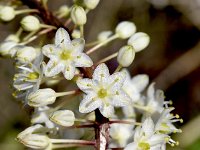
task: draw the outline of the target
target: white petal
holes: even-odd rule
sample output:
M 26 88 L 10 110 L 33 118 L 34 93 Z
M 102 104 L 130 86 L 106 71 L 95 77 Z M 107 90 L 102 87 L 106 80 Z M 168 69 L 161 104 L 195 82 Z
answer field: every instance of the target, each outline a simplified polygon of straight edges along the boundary
M 86 78 L 82 79 L 77 80 L 77 82 L 76 82 L 78 87 L 83 91 L 87 93 L 87 91 L 91 91 L 92 89 L 93 83 L 91 79 Z
M 110 87 L 114 90 L 122 89 L 120 88 L 123 86 L 126 76 L 126 74 L 122 72 L 118 72 L 116 73 L 115 73 L 110 76 L 109 76 L 108 80 L 108 84 L 113 85 Z
M 67 80 L 71 80 L 74 76 L 75 75 L 75 71 L 76 71 L 74 66 L 69 64 L 70 65 L 66 65 L 63 71 L 62 71 L 64 75 L 64 76 Z
M 55 44 L 56 46 L 61 44 L 62 43 L 65 45 L 71 42 L 70 37 L 68 33 L 65 29 L 61 28 L 59 28 L 56 33 L 55 38 Z
M 154 124 L 153 120 L 149 117 L 150 118 L 146 118 L 142 125 L 142 129 L 144 132 L 146 137 L 149 137 L 153 135 L 154 133 Z
M 57 48 L 52 44 L 49 44 L 42 47 L 42 52 L 45 56 L 50 57 L 52 55 L 54 55 L 60 50 Z
M 85 44 L 85 40 L 81 38 L 76 39 L 72 40 L 71 44 L 73 45 L 73 51 L 77 53 L 81 53 L 84 49 Z
M 118 91 L 116 95 L 112 97 L 112 105 L 116 107 L 120 107 L 121 105 L 121 107 L 130 105 L 131 103 L 131 99 L 124 93 L 119 91 L 119 93 Z
M 103 63 L 103 64 L 98 65 L 94 71 L 93 75 L 93 79 L 99 81 L 106 82 L 108 77 L 110 76 L 109 71 L 107 66 Z
M 135 118 L 136 115 L 135 112 L 134 108 L 130 105 L 123 107 L 122 110 L 124 114 L 127 118 Z
M 147 90 L 147 94 L 148 98 L 149 98 L 152 99 L 150 98 L 154 99 L 155 89 L 154 87 L 155 83 L 151 83 Z
M 132 78 L 132 82 L 136 87 L 139 92 L 143 91 L 146 87 L 149 82 L 149 77 L 147 75 L 143 74 L 139 75 L 138 75 Z
M 154 145 L 160 144 L 164 142 L 165 142 L 165 138 L 168 136 L 164 134 L 156 134 L 152 136 L 148 141 L 148 143 L 152 146 L 156 146 Z
M 104 105 L 104 106 L 99 108 L 99 109 L 101 113 L 104 117 L 109 118 L 113 116 L 114 114 L 114 107 L 111 105 Z
M 136 150 L 137 148 L 137 144 L 135 143 L 131 143 L 127 145 L 124 150 Z
M 102 101 L 98 99 L 95 99 L 95 95 L 91 94 L 87 95 L 86 94 L 80 104 L 79 109 L 80 112 L 83 113 L 88 113 L 93 111 L 102 105 Z
M 87 55 L 83 53 L 79 53 L 79 54 L 75 56 L 75 61 L 74 59 L 75 63 L 75 66 L 78 67 L 90 67 L 94 64 L 93 63 L 90 57 Z
M 64 68 L 63 64 L 57 62 L 53 60 L 50 60 L 47 64 L 45 68 L 44 72 L 47 77 L 51 77 L 56 75 L 60 73 L 63 69 Z

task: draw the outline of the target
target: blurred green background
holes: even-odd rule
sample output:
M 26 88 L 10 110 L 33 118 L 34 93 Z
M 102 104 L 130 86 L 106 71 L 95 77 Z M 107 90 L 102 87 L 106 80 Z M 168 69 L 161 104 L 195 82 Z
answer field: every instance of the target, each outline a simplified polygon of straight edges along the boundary
M 103 30 L 114 30 L 114 29 L 118 22 L 125 20 L 133 21 L 137 27 L 137 31 L 145 32 L 150 35 L 151 41 L 149 46 L 144 51 L 137 53 L 134 62 L 129 68 L 132 75 L 143 73 L 148 74 L 152 82 L 156 81 L 156 87 L 165 91 L 166 99 L 169 100 L 173 100 L 175 108 L 174 114 L 178 114 L 184 119 L 184 123 L 179 126 L 183 129 L 183 133 L 175 136 L 174 138 L 180 142 L 180 146 L 176 147 L 170 147 L 167 149 L 184 150 L 200 150 L 200 85 L 200 27 L 200 0 L 100 0 L 100 3 L 97 8 L 88 14 L 88 21 L 85 28 L 86 40 L 87 42 L 94 41 L 98 33 Z M 28 109 L 23 107 L 20 103 L 13 99 L 11 95 L 12 91 L 11 87 L 14 70 L 13 61 L 9 59 L 4 59 L 0 58 L 0 114 L 0 150 L 21 150 L 25 148 L 16 142 L 15 138 L 18 133 L 30 125 L 29 117 L 30 113 Z M 110 44 L 101 50 L 91 56 L 93 57 L 96 61 L 118 50 L 127 41 L 117 41 Z M 0 40 L 1 42 L 10 33 L 16 32 L 21 17 L 18 17 L 9 24 L 1 23 L 0 28 L 1 33 Z M 56 10 L 61 4 L 71 4 L 71 1 L 59 0 L 49 0 L 49 6 L 51 10 Z M 116 60 L 113 60 L 107 63 L 111 66 L 116 66 L 117 64 Z

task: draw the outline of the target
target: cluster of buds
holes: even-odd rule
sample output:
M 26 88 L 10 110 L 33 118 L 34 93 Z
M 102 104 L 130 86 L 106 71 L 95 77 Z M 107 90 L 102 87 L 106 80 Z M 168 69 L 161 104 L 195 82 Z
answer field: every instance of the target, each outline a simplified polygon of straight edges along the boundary
M 34 13 L 26 16 L 21 20 L 19 30 L 14 34 L 10 35 L 1 43 L 0 50 L 1 57 L 9 57 L 15 59 L 16 72 L 14 76 L 13 86 L 15 90 L 13 96 L 21 100 L 24 105 L 28 105 L 34 109 L 31 120 L 31 126 L 20 133 L 17 138 L 19 142 L 30 148 L 51 150 L 57 148 L 65 148 L 77 146 L 92 146 L 99 150 L 111 148 L 123 148 L 126 150 L 139 150 L 160 149 L 164 150 L 167 143 L 173 146 L 179 144 L 170 137 L 171 133 L 182 132 L 172 124 L 175 122 L 182 122 L 178 115 L 172 115 L 171 112 L 174 108 L 170 106 L 171 101 L 165 101 L 163 91 L 154 89 L 154 82 L 148 86 L 149 82 L 148 75 L 142 74 L 131 77 L 129 72 L 126 68 L 130 66 L 133 62 L 136 54 L 146 48 L 150 42 L 150 38 L 146 33 L 140 32 L 136 32 L 136 26 L 133 22 L 127 21 L 123 21 L 117 24 L 114 30 L 103 31 L 97 35 L 97 40 L 90 43 L 86 42 L 84 38 L 84 26 L 87 22 L 87 13 L 97 7 L 99 0 L 85 0 L 80 2 L 75 1 L 73 6 L 62 5 L 51 17 L 55 19 L 66 19 L 66 21 L 60 25 L 50 24 L 51 20 L 45 21 L 37 9 L 17 10 L 12 6 L 2 6 L 0 13 L 0 20 L 7 22 L 13 20 L 16 15 L 26 13 Z M 123 40 L 127 40 L 127 43 L 114 53 L 96 62 L 91 59 L 91 55 L 116 39 Z M 53 44 L 40 44 L 33 46 L 28 45 L 33 41 L 46 34 L 56 31 Z M 59 81 L 71 81 L 76 86 L 71 86 L 69 91 L 56 92 L 53 88 L 61 82 Z M 116 59 L 118 66 L 112 74 L 106 64 L 110 59 Z M 92 128 L 96 131 L 91 135 L 96 139 L 81 140 L 92 133 L 83 128 Z M 42 3 L 35 1 L 48 12 L 46 0 Z M 77 132 L 71 133 L 68 129 L 74 128 L 82 128 Z M 71 36 L 67 30 L 69 25 L 73 26 Z M 121 114 L 116 112 L 116 108 L 121 109 Z M 76 136 L 76 140 L 71 138 Z

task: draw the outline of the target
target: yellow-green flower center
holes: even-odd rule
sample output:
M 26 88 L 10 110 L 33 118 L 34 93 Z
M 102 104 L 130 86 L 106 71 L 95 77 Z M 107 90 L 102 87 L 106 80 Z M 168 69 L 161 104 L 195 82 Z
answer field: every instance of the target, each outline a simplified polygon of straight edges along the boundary
M 140 142 L 138 145 L 141 149 L 142 150 L 150 150 L 150 145 L 148 143 L 144 142 Z
M 103 88 L 99 90 L 98 93 L 98 97 L 101 98 L 105 98 L 108 94 L 106 89 Z
M 30 80 L 38 79 L 39 78 L 39 74 L 36 72 L 32 72 L 34 73 L 29 73 L 27 78 Z
M 65 51 L 67 50 L 64 51 L 60 54 L 60 58 L 63 60 L 67 60 L 71 59 L 72 55 L 71 57 L 71 52 L 69 51 Z

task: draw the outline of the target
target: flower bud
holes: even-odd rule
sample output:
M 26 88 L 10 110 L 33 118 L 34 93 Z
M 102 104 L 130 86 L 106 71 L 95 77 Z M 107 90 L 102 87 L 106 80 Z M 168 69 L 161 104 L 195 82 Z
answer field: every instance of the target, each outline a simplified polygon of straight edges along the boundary
M 134 59 L 135 55 L 135 51 L 133 47 L 129 45 L 125 45 L 127 46 L 122 46 L 124 47 L 120 48 L 117 58 L 118 63 L 122 66 L 125 67 L 126 67 L 130 66 Z
M 28 104 L 33 107 L 38 107 L 45 106 L 51 104 L 53 104 L 55 102 L 56 98 L 56 93 L 53 89 L 47 88 L 45 89 L 40 89 L 35 92 L 30 93 L 28 97 Z
M 99 0 L 84 0 L 84 1 L 85 6 L 89 9 L 93 9 L 96 8 L 97 4 L 98 6 Z
M 40 23 L 39 19 L 34 16 L 29 15 L 29 16 L 24 17 L 21 21 L 22 22 L 20 22 L 22 27 L 25 31 L 29 31 L 30 32 L 39 30 L 41 26 L 40 27 Z
M 58 11 L 59 15 L 63 17 L 68 16 L 70 12 L 70 8 L 66 5 L 62 5 L 59 9 Z
M 60 110 L 53 112 L 50 116 L 50 120 L 59 125 L 64 126 L 66 127 L 71 126 L 74 124 L 75 118 L 74 113 L 72 111 L 68 110 Z
M 116 34 L 120 37 L 119 38 L 125 39 L 128 38 L 136 32 L 136 27 L 134 23 L 127 21 L 122 21 L 124 22 L 120 22 L 117 26 L 115 30 Z
M 72 36 L 74 39 L 79 38 L 81 38 L 81 34 L 80 31 L 75 29 L 74 31 L 73 29 Z
M 20 40 L 18 36 L 14 34 L 10 34 L 10 35 L 6 37 L 5 41 L 12 41 L 18 43 Z
M 76 25 L 84 25 L 85 24 L 87 19 L 85 11 L 82 7 L 78 6 L 74 6 L 72 9 L 71 13 L 71 17 L 73 21 Z
M 147 47 L 150 41 L 150 37 L 145 33 L 141 32 L 138 32 L 136 33 L 130 37 L 128 41 L 128 45 L 132 45 L 134 48 L 136 52 L 138 52 L 142 50 Z
M 29 135 L 28 135 L 24 138 L 21 140 L 19 141 L 22 143 L 26 146 L 34 149 L 45 149 L 51 144 L 50 139 L 45 135 L 35 134 L 31 134 Z
M 16 50 L 14 51 L 10 50 L 13 48 L 16 46 L 17 46 L 18 43 L 17 43 L 13 41 L 6 41 L 2 43 L 1 42 L 0 49 L 0 53 L 2 56 L 6 56 L 10 57 L 11 55 L 11 57 L 15 55 L 16 54 Z
M 14 20 L 15 15 L 15 11 L 13 7 L 7 6 L 3 7 L 0 9 L 0 18 L 2 21 L 6 21 L 7 22 L 12 20 L 13 18 Z
M 36 58 L 37 54 L 36 49 L 32 47 L 28 46 L 24 46 L 26 47 L 18 48 L 16 56 L 18 61 L 22 62 L 23 63 L 31 62 Z
M 112 35 L 112 31 L 104 31 L 99 33 L 97 38 L 98 40 L 98 41 L 102 42 L 106 40 Z

